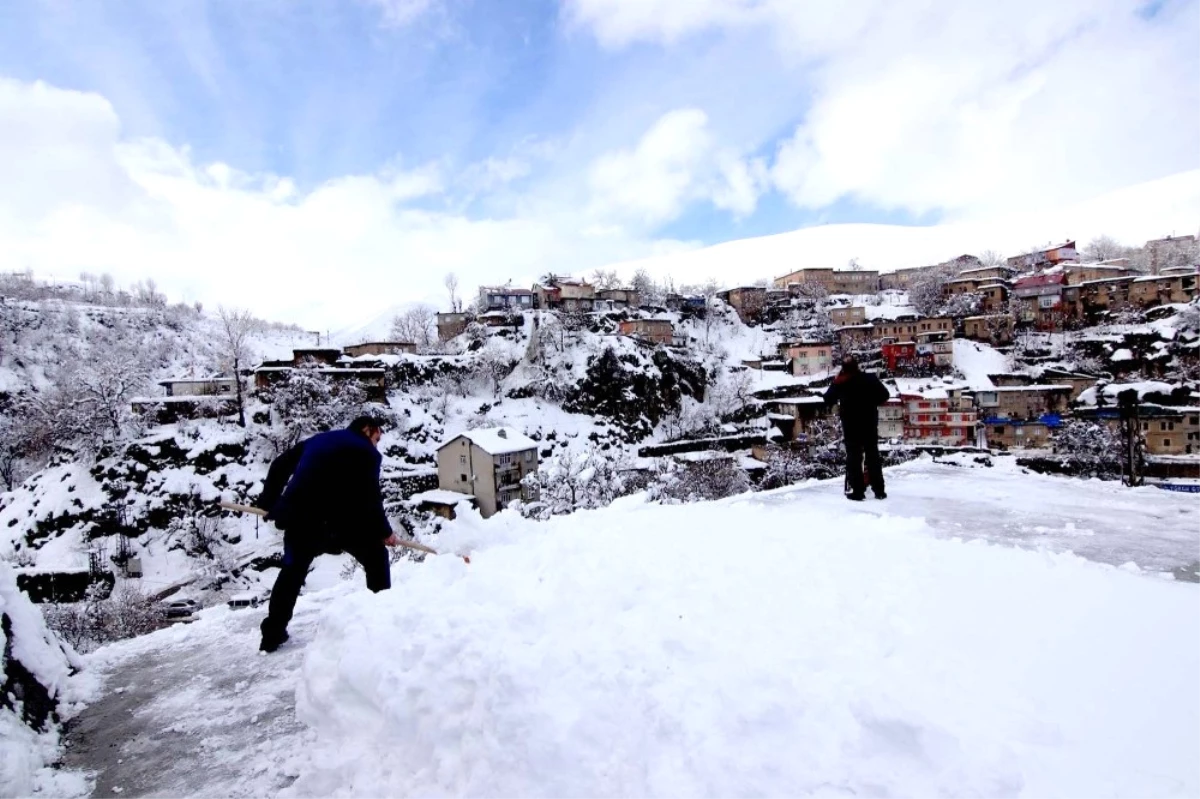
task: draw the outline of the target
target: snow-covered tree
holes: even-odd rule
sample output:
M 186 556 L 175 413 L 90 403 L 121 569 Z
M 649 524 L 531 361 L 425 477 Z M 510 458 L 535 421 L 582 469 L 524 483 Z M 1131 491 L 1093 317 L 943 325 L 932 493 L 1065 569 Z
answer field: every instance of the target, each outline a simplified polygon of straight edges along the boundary
M 921 314 L 925 316 L 935 316 L 943 304 L 945 284 L 955 276 L 955 270 L 952 264 L 942 264 L 935 268 L 924 271 L 914 277 L 908 291 L 910 304 Z
M 966 292 L 964 293 L 956 294 L 948 298 L 936 309 L 937 315 L 955 318 L 961 318 L 978 314 L 982 304 L 983 296 L 975 292 Z
M 366 392 L 357 382 L 350 380 L 336 381 L 314 368 L 295 368 L 284 378 L 263 393 L 270 403 L 274 423 L 264 434 L 274 446 L 277 453 L 281 453 L 308 436 L 323 431 L 343 426 L 364 411 L 366 404 Z
M 720 499 L 746 492 L 751 486 L 748 475 L 732 457 L 717 456 L 682 462 L 670 458 L 663 463 L 649 489 L 649 499 L 669 504 L 685 503 Z
M 593 448 L 581 451 L 573 450 L 561 451 L 542 461 L 537 470 L 526 477 L 523 484 L 536 492 L 538 499 L 522 506 L 522 514 L 537 518 L 547 518 L 552 515 L 566 514 L 581 509 L 605 507 L 617 498 L 626 494 L 633 484 L 629 478 L 630 465 L 626 457 L 615 450 L 610 454 Z
M 1053 446 L 1056 460 L 1082 476 L 1112 479 L 1119 477 L 1123 469 L 1125 448 L 1121 435 L 1105 424 L 1084 420 L 1065 420 L 1055 434 Z

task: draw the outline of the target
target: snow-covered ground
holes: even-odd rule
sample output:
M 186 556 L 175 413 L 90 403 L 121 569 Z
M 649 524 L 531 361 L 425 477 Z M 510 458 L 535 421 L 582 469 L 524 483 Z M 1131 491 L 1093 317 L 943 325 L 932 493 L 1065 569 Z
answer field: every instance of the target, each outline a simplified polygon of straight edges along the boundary
M 986 344 L 956 337 L 952 342 L 955 370 L 963 374 L 970 387 L 976 390 L 994 388 L 994 384 L 988 375 L 1005 373 L 1010 370 L 1005 355 Z
M 1110 563 L 1163 567 L 1200 547 L 1200 510 L 1193 499 L 1158 491 L 1025 474 L 1007 461 L 990 469 L 956 455 L 957 464 L 920 461 L 890 470 L 887 502 L 846 503 L 835 480 L 713 503 L 662 507 L 631 496 L 608 508 L 535 523 L 505 512 L 487 522 L 462 517 L 439 536 L 438 548 L 472 552 L 471 565 L 450 556 L 396 565 L 394 590 L 373 596 L 357 582 L 335 583 L 336 561 L 329 559 L 300 605 L 291 643 L 269 658 L 253 653 L 261 611 L 205 610 L 198 622 L 101 649 L 90 661 L 107 676 L 107 696 L 83 714 L 73 743 L 67 766 L 98 769 L 96 795 L 380 795 L 791 795 L 1190 796 L 1200 792 L 1200 638 L 1200 586 Z

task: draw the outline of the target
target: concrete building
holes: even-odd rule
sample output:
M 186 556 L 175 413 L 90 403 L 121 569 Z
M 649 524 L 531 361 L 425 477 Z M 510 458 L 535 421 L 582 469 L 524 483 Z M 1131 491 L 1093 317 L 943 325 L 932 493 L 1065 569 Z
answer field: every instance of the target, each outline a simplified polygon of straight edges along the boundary
M 507 286 L 499 287 L 479 287 L 479 307 L 482 312 L 509 310 L 509 311 L 532 310 L 534 306 L 534 292 L 528 289 L 524 289 Z
M 780 289 L 786 289 L 791 285 L 817 284 L 828 294 L 875 294 L 880 288 L 880 272 L 873 270 L 837 270 L 830 268 L 808 268 L 793 272 L 775 279 L 774 286 Z
M 1198 252 L 1198 244 L 1195 234 L 1176 237 L 1172 236 L 1156 240 L 1147 241 L 1144 248 L 1148 256 L 1150 271 L 1157 275 L 1165 267 L 1182 265 L 1195 266 L 1200 262 L 1200 252 Z
M 472 430 L 453 437 L 439 447 L 437 457 L 440 489 L 474 496 L 483 518 L 489 517 L 517 500 L 529 500 L 537 498 L 521 483 L 527 475 L 537 470 L 539 462 L 537 442 L 510 428 L 498 427 Z
M 352 358 L 364 355 L 407 354 L 415 354 L 417 350 L 417 344 L 410 342 L 383 341 L 385 342 L 367 342 L 348 346 L 344 348 L 345 355 Z
M 977 417 L 973 399 L 964 387 L 932 383 L 923 380 L 901 378 L 896 380 L 897 388 L 905 408 L 904 437 L 906 443 L 951 446 L 969 446 L 975 443 Z
M 779 344 L 779 355 L 789 361 L 792 374 L 796 376 L 808 376 L 833 371 L 833 346 L 831 342 L 801 342 L 795 343 Z
M 232 377 L 207 377 L 205 378 L 176 378 L 159 381 L 158 385 L 163 386 L 167 397 L 200 397 L 232 395 L 236 393 L 236 380 Z

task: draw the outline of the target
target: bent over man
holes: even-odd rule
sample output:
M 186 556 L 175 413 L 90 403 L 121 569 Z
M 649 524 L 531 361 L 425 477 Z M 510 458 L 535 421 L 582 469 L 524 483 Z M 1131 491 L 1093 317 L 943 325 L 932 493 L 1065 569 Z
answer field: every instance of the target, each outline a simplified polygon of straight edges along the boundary
M 288 639 L 287 627 L 311 563 L 321 554 L 348 552 L 365 570 L 367 588 L 376 592 L 390 588 L 390 565 L 386 547 L 398 544 L 385 513 L 379 484 L 381 457 L 377 449 L 382 433 L 382 421 L 364 415 L 355 419 L 347 428 L 318 434 L 289 449 L 271 464 L 258 505 L 284 534 L 284 562 L 272 590 L 267 618 L 262 622 L 261 651 L 272 652 Z

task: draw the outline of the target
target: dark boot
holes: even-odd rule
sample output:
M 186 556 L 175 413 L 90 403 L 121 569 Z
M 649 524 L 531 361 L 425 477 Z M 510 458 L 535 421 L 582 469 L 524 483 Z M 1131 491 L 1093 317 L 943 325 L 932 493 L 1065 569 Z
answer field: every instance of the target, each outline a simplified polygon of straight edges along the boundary
M 848 500 L 857 501 L 863 501 L 865 498 L 865 493 L 861 492 L 855 492 L 846 495 Z
M 263 652 L 270 653 L 275 651 L 290 638 L 286 630 L 280 631 L 275 630 L 269 623 L 269 620 L 264 620 L 261 626 L 262 635 L 259 650 Z

